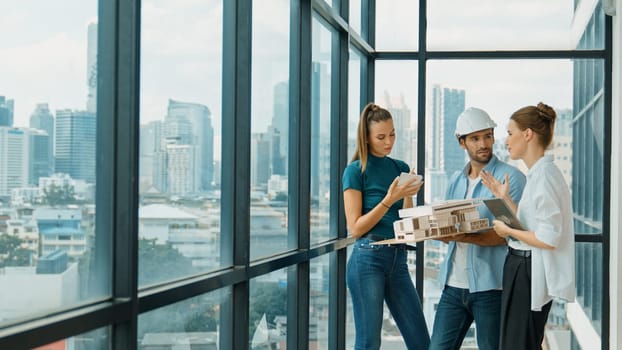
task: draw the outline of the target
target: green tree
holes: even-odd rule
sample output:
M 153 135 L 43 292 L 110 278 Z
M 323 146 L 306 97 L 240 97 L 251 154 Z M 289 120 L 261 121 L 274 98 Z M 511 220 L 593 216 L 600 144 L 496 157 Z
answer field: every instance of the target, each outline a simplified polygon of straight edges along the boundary
M 11 235 L 5 233 L 5 234 L 0 235 L 0 267 L 13 266 L 29 266 L 31 261 L 31 256 L 34 252 L 21 246 L 25 242 L 17 236 Z
M 251 281 L 251 292 L 252 300 L 250 301 L 249 316 L 249 321 L 250 325 L 249 334 L 251 338 L 255 332 L 256 328 L 265 312 L 266 318 L 267 322 L 272 322 L 276 316 L 282 316 L 287 314 L 287 288 L 281 287 L 277 282 Z
M 52 206 L 68 204 L 75 204 L 78 202 L 75 197 L 75 192 L 74 187 L 67 184 L 60 185 L 52 184 L 48 187 L 43 189 L 44 195 L 44 202 Z
M 149 239 L 141 238 L 139 241 L 139 285 L 146 285 L 169 280 L 190 275 L 198 271 L 192 266 L 192 260 L 184 256 L 168 242 L 164 244 L 156 244 L 156 239 Z

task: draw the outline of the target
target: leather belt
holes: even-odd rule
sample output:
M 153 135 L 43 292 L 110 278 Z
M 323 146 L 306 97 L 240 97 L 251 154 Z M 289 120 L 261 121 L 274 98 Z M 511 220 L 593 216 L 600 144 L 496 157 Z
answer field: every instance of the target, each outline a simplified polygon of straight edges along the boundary
M 367 234 L 362 237 L 362 238 L 366 238 L 376 242 L 385 240 L 390 239 L 380 235 L 374 234 Z
M 531 256 L 531 250 L 520 250 L 509 247 L 509 252 L 512 256 L 513 255 L 526 258 L 530 258 Z

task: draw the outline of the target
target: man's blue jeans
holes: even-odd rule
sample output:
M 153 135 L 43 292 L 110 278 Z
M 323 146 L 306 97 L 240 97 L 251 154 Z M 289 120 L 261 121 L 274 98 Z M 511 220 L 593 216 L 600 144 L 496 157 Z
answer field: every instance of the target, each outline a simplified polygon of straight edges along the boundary
M 466 289 L 445 286 L 438 305 L 434 322 L 430 350 L 440 350 L 459 349 L 466 334 L 472 322 L 475 321 L 476 326 L 478 349 L 483 350 L 499 349 L 500 316 L 501 310 L 501 290 L 495 290 L 471 293 Z
M 407 252 L 403 246 L 393 246 L 371 245 L 372 241 L 366 238 L 362 238 L 357 240 L 347 265 L 347 284 L 351 294 L 356 332 L 355 341 L 355 349 L 375 350 L 380 348 L 383 316 L 383 302 L 385 301 L 403 337 L 408 349 L 427 350 L 429 345 L 429 336 L 419 298 L 410 276 L 406 262 Z

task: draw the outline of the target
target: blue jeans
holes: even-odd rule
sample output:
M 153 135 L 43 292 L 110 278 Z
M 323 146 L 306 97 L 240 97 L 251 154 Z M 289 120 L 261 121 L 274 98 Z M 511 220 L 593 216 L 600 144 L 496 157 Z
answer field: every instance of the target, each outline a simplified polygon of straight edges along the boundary
M 347 265 L 347 284 L 351 294 L 356 332 L 355 341 L 355 349 L 379 349 L 381 341 L 381 330 L 383 318 L 383 302 L 385 301 L 403 337 L 408 349 L 427 350 L 429 345 L 429 336 L 419 298 L 410 276 L 406 262 L 407 252 L 403 246 L 391 246 L 371 245 L 372 241 L 366 238 L 362 238 L 357 240 Z
M 494 290 L 471 293 L 466 289 L 445 286 L 438 304 L 433 329 L 430 350 L 451 349 L 459 349 L 466 334 L 472 322 L 475 321 L 477 333 L 477 343 L 479 350 L 498 349 L 499 345 L 501 302 L 502 290 Z

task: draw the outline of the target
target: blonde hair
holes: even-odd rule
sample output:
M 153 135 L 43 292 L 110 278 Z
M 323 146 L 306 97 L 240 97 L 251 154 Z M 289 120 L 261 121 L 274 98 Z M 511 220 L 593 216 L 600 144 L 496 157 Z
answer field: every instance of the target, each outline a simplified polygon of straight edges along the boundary
M 369 153 L 369 128 L 371 123 L 384 121 L 388 120 L 392 120 L 392 116 L 390 112 L 374 103 L 369 103 L 362 109 L 357 131 L 357 136 L 356 149 L 351 161 L 360 160 L 361 168 L 361 172 L 365 171 Z
M 557 115 L 553 108 L 541 102 L 536 106 L 527 106 L 520 109 L 513 113 L 510 119 L 515 121 L 520 130 L 530 129 L 537 134 L 540 145 L 546 149 L 550 144 L 552 142 L 554 130 L 554 126 Z

